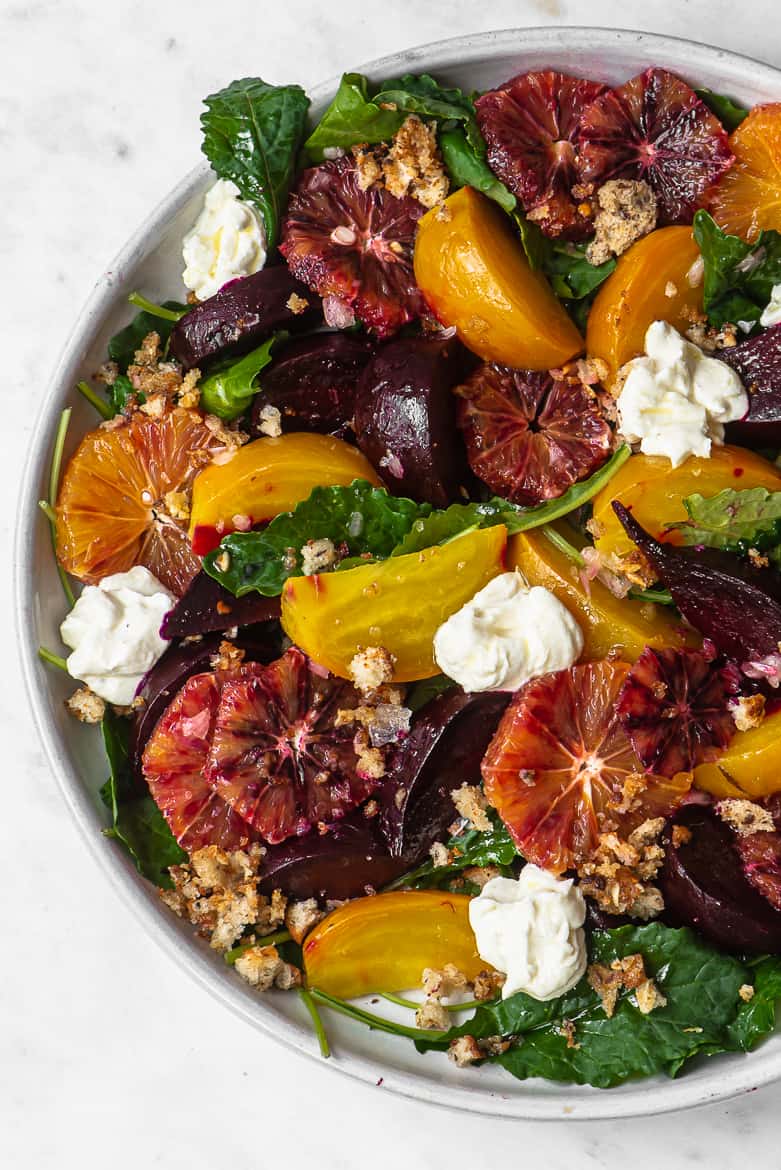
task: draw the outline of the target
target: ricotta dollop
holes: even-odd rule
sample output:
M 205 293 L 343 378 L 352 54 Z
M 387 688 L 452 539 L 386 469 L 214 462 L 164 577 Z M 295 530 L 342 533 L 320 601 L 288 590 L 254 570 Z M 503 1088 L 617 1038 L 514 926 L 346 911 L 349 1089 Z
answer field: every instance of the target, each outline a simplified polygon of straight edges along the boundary
M 724 440 L 724 424 L 742 418 L 748 410 L 748 396 L 738 375 L 725 363 L 704 353 L 699 347 L 688 341 L 673 327 L 664 321 L 655 321 L 648 328 L 645 338 L 645 355 L 628 362 L 629 371 L 617 400 L 619 431 L 630 443 L 637 444 L 644 454 L 668 457 L 673 467 L 677 467 L 690 455 L 709 457 L 713 443 L 720 445 Z
M 516 571 L 500 574 L 440 626 L 434 637 L 434 656 L 440 668 L 466 691 L 516 690 L 533 678 L 545 673 L 569 668 L 578 659 L 583 647 L 583 635 L 573 615 L 549 590 L 540 586 L 529 587 L 521 573 Z
M 781 283 L 773 286 L 770 300 L 761 314 L 759 323 L 764 327 L 770 327 L 781 323 Z
M 562 995 L 576 985 L 586 970 L 587 958 L 583 926 L 586 910 L 584 898 L 571 879 L 560 879 L 533 864 L 526 864 L 518 879 L 499 877 L 488 880 L 478 896 L 470 901 L 469 916 L 480 957 L 507 976 L 502 992 L 503 999 L 521 991 L 538 1000 L 550 1000 Z
M 70 676 L 87 684 L 93 692 L 109 702 L 119 705 L 131 704 L 141 679 L 160 657 L 170 643 L 158 634 L 162 620 L 175 601 L 173 595 L 144 567 L 136 566 L 128 571 L 107 576 L 97 586 L 87 586 L 60 627 L 62 641 L 73 651 L 66 661 Z
M 202 300 L 212 297 L 226 282 L 235 278 L 250 275 L 260 270 L 266 262 L 266 234 L 261 216 L 253 206 L 239 199 L 239 189 L 232 181 L 219 179 L 206 193 L 203 210 L 191 231 L 185 237 L 183 243 L 183 257 L 185 265 L 182 282 Z

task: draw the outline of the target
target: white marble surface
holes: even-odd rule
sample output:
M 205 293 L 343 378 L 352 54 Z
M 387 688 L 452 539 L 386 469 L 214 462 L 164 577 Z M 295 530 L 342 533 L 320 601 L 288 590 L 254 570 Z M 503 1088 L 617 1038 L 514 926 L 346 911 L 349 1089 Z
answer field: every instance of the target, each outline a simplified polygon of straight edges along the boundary
M 182 975 L 145 935 L 87 855 L 42 756 L 20 689 L 12 673 L 1 690 L 4 801 L 0 813 L 3 969 L 0 978 L 0 1164 L 20 1170 L 162 1167 L 166 1170 L 321 1165 L 328 1169 L 429 1170 L 445 1165 L 546 1165 L 546 1169 L 709 1164 L 728 1170 L 751 1162 L 778 1165 L 778 1086 L 686 1115 L 620 1123 L 504 1123 L 434 1111 L 351 1082 L 280 1050 L 236 1020 Z M 101 0 L 2 0 L 0 6 L 0 171 L 3 177 L 0 252 L 5 408 L 0 476 L 7 507 L 0 517 L 4 542 L 8 540 L 26 438 L 58 349 L 94 278 L 148 211 L 197 158 L 199 98 L 236 76 L 260 73 L 270 80 L 312 82 L 411 43 L 482 29 L 555 23 L 619 24 L 716 42 L 781 64 L 776 5 L 769 0 L 698 0 L 568 3 L 564 0 L 497 0 L 480 6 L 464 0 L 343 0 L 332 6 L 309 0 Z M 10 625 L 9 582 L 5 574 L 0 601 Z

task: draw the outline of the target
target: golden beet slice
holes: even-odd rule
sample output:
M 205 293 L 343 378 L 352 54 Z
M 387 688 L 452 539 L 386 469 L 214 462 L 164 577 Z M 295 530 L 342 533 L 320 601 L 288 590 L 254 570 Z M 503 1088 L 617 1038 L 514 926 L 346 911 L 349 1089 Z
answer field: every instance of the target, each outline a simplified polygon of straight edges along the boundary
M 418 227 L 414 256 L 415 278 L 430 308 L 444 325 L 455 327 L 462 342 L 482 359 L 521 369 L 546 370 L 560 366 L 583 350 L 583 338 L 540 272 L 532 270 L 506 216 L 487 198 L 466 186 L 424 216 Z

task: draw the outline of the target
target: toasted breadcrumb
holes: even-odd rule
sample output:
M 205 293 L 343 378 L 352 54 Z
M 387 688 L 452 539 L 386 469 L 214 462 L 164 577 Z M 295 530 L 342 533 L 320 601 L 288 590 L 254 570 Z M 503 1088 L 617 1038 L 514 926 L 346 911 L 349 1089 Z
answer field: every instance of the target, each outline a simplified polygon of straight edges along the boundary
M 603 833 L 599 838 L 597 847 L 579 868 L 580 888 L 583 894 L 592 898 L 603 911 L 615 914 L 624 914 L 644 920 L 656 917 L 664 907 L 663 897 L 657 887 L 649 884 L 656 875 L 664 859 L 664 848 L 657 842 L 665 823 L 664 818 L 647 819 L 631 833 L 625 842 L 614 833 Z
M 397 198 L 410 196 L 429 209 L 442 204 L 449 191 L 449 182 L 437 144 L 435 125 L 423 122 L 417 115 L 411 114 L 406 119 L 393 138 L 389 146 L 383 144 L 370 148 L 365 143 L 352 148 L 360 190 L 366 190 L 375 185 L 382 185 Z
M 566 1037 L 566 1048 L 578 1050 L 582 1046 L 575 1040 L 576 1030 L 576 1026 L 573 1020 L 565 1019 L 560 1026 L 559 1031 L 562 1036 Z
M 451 792 L 451 798 L 459 814 L 475 829 L 482 832 L 489 831 L 492 826 L 490 819 L 487 814 L 488 803 L 481 788 L 464 783 L 459 787 Z
M 749 836 L 759 832 L 773 832 L 776 827 L 771 813 L 760 805 L 748 800 L 728 798 L 720 801 L 715 805 L 715 809 L 720 818 L 732 828 L 734 832 L 740 836 Z
M 749 1002 L 754 998 L 755 990 L 753 986 L 749 984 L 742 984 L 738 991 L 739 996 L 743 1002 Z
M 264 436 L 271 437 L 280 437 L 282 433 L 281 416 L 280 410 L 276 407 L 270 404 L 265 404 L 259 413 L 259 429 Z
M 364 728 L 360 728 L 356 733 L 353 740 L 353 745 L 357 758 L 356 769 L 358 776 L 364 779 L 380 780 L 385 774 L 385 761 L 382 751 L 378 748 L 371 746 L 369 736 Z
M 193 368 L 186 373 L 179 388 L 177 399 L 179 406 L 184 408 L 193 410 L 198 408 L 200 401 L 200 390 L 197 384 L 200 379 L 201 374 L 199 368 Z
M 220 642 L 219 650 L 216 654 L 212 655 L 211 662 L 212 669 L 216 671 L 228 671 L 234 669 L 242 664 L 245 656 L 245 651 L 237 647 L 230 641 L 225 639 Z
M 331 569 L 337 562 L 336 549 L 333 541 L 328 538 L 310 539 L 300 550 L 302 562 L 301 567 L 301 573 L 305 576 L 313 575 Z
M 416 1011 L 415 1019 L 417 1028 L 446 1031 L 450 1025 L 449 1014 L 438 999 L 432 998 L 427 998 Z
M 258 991 L 265 992 L 274 987 L 283 990 L 288 990 L 301 985 L 302 977 L 299 969 L 283 960 L 274 946 L 253 946 L 246 949 L 235 961 L 235 969 L 242 978 Z
M 485 970 L 478 973 L 473 983 L 473 993 L 475 1000 L 482 1001 L 491 1000 L 498 995 L 506 980 L 506 976 L 496 971 L 489 971 Z
M 305 298 L 294 292 L 292 292 L 286 303 L 286 307 L 295 315 L 300 315 L 304 313 L 309 306 L 309 301 Z
M 70 713 L 83 723 L 92 724 L 99 724 L 104 717 L 106 709 L 106 702 L 86 686 L 76 690 L 66 701 L 66 705 Z
M 647 979 L 637 986 L 635 997 L 638 1009 L 643 1015 L 649 1015 L 655 1008 L 665 1006 L 667 1002 L 666 998 L 661 992 L 652 979 Z
M 505 1038 L 500 1035 L 494 1035 L 478 1040 L 478 1047 L 484 1057 L 491 1057 L 501 1055 L 509 1049 L 511 1043 L 510 1039 Z
M 95 380 L 109 386 L 113 385 L 119 375 L 119 369 L 118 364 L 114 361 L 107 361 L 101 365 L 94 375 Z
M 468 867 L 463 870 L 463 875 L 465 879 L 482 889 L 489 881 L 496 877 L 502 876 L 502 872 L 499 867 L 491 865 L 477 866 Z
M 671 839 L 673 848 L 678 848 L 682 845 L 689 843 L 692 838 L 692 833 L 686 826 L 677 824 L 672 827 Z
M 374 151 L 365 144 L 359 144 L 352 148 L 359 190 L 365 191 L 382 181 L 382 167 Z
M 642 999 L 642 1007 L 638 1001 L 639 1008 L 645 1015 L 657 1006 L 662 1006 L 666 1001 L 645 972 L 643 956 L 637 953 L 613 961 L 609 966 L 596 963 L 589 966 L 587 970 L 588 983 L 601 999 L 603 1010 L 608 1018 L 613 1017 L 620 990 L 635 990 Z
M 163 501 L 166 510 L 173 520 L 187 521 L 190 517 L 190 493 L 187 491 L 179 491 L 173 490 L 165 494 Z
M 357 689 L 364 695 L 370 695 L 380 687 L 392 681 L 395 662 L 394 657 L 382 646 L 369 646 L 358 651 L 349 664 L 348 671 L 350 678 Z
M 289 903 L 285 913 L 285 925 L 295 942 L 300 945 L 310 930 L 325 917 L 325 913 L 319 907 L 316 898 L 310 898 L 303 901 Z
M 732 700 L 729 706 L 737 731 L 746 731 L 759 726 L 765 717 L 765 697 L 760 694 L 745 696 Z
M 470 985 L 466 976 L 452 964 L 448 963 L 442 969 L 424 968 L 422 975 L 422 986 L 427 998 L 438 1000 L 451 997 L 454 992 L 462 991 Z
M 443 842 L 434 842 L 429 851 L 433 866 L 439 868 L 451 865 L 453 856 L 451 852 Z
M 633 243 L 653 230 L 657 219 L 657 202 L 652 188 L 643 180 L 614 179 L 605 183 L 597 192 L 598 209 L 594 222 L 595 234 L 586 251 L 586 258 L 592 265 L 600 265 L 624 253 Z
M 263 853 L 261 846 L 254 842 L 245 850 L 225 851 L 214 845 L 195 851 L 186 864 L 171 867 L 169 871 L 175 888 L 160 891 L 161 899 L 177 914 L 188 919 L 204 935 L 209 937 L 211 946 L 218 951 L 226 951 L 237 941 L 248 927 L 257 926 L 261 933 L 271 930 L 284 920 L 286 900 L 279 890 L 274 890 L 270 900 L 258 892 L 258 871 Z
M 484 1054 L 481 1050 L 476 1039 L 468 1035 L 457 1038 L 450 1043 L 448 1050 L 448 1058 L 456 1064 L 458 1068 L 466 1067 L 484 1058 Z

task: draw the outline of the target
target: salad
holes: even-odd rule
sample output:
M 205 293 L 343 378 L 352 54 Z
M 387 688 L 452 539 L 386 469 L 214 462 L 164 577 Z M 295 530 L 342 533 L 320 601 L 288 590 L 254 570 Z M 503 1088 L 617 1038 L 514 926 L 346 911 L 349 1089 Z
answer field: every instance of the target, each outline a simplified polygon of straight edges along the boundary
M 162 305 L 133 292 L 134 317 L 109 343 L 105 364 L 77 389 L 96 410 L 95 426 L 66 449 L 67 409 L 55 441 L 46 513 L 67 605 L 60 650 L 42 647 L 40 657 L 76 680 L 69 711 L 101 729 L 110 775 L 100 793 L 112 836 L 171 911 L 186 920 L 257 991 L 300 995 L 326 1056 L 329 1012 L 450 1056 L 460 1068 L 496 1062 L 512 1075 L 607 1087 L 641 1076 L 681 1073 L 696 1059 L 749 1050 L 774 1029 L 781 966 L 781 102 L 749 110 L 655 66 L 616 87 L 543 69 L 470 95 L 424 74 L 375 83 L 348 73 L 318 121 L 302 88 L 243 78 L 207 98 L 200 124 L 213 176 Z

